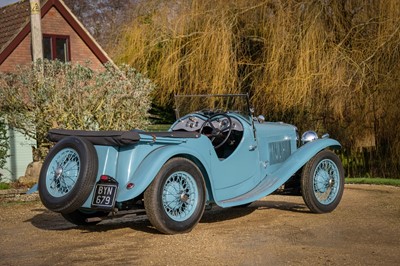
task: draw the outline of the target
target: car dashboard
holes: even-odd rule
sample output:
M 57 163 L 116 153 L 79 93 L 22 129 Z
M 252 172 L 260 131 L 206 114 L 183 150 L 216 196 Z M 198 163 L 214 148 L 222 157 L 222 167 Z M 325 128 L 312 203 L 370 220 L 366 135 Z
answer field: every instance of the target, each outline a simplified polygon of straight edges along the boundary
M 176 124 L 170 129 L 173 131 L 195 131 L 200 132 L 201 129 L 203 125 L 207 120 L 207 118 L 198 116 L 196 115 L 190 115 L 182 118 L 178 120 Z M 211 122 L 214 127 L 215 128 L 219 129 L 226 128 L 229 124 L 229 120 L 223 117 L 220 118 L 222 119 L 217 119 Z M 232 125 L 232 130 L 241 132 L 243 131 L 243 127 L 241 123 L 235 118 L 230 116 Z

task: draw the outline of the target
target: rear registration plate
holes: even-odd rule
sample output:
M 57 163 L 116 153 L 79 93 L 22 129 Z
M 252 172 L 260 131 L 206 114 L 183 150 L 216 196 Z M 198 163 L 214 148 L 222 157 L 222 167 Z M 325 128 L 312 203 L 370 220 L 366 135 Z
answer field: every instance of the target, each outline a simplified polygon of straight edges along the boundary
M 94 196 L 92 200 L 92 206 L 93 208 L 102 209 L 111 209 L 114 207 L 116 194 L 118 186 L 118 184 L 112 183 L 97 183 L 96 186 Z

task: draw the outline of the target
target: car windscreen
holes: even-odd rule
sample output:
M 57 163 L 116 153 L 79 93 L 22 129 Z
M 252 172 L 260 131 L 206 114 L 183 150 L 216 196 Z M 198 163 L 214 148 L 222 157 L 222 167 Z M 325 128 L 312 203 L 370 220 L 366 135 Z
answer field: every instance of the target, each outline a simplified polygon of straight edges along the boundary
M 177 119 L 191 113 L 199 113 L 212 115 L 213 113 L 226 112 L 233 112 L 237 113 L 242 116 L 246 119 L 250 121 L 251 119 L 251 114 L 249 104 L 249 98 L 247 94 L 224 94 L 222 95 L 175 95 L 175 108 Z

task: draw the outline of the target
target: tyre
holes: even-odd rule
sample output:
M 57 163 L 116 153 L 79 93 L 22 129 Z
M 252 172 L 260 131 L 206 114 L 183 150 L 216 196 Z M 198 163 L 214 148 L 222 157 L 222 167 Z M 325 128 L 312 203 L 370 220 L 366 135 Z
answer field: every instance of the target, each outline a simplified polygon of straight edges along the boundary
M 183 158 L 174 158 L 165 163 L 153 181 L 144 193 L 144 204 L 147 216 L 154 227 L 161 232 L 168 234 L 184 233 L 192 230 L 194 226 L 198 223 L 204 213 L 206 193 L 204 180 L 201 172 L 197 166 L 190 160 Z
M 53 211 L 64 213 L 71 213 L 81 207 L 88 197 L 92 190 L 95 183 L 98 167 L 98 162 L 96 150 L 92 144 L 86 140 L 82 138 L 72 136 L 64 138 L 60 141 L 51 149 L 44 162 L 39 177 L 38 187 L 40 198 L 44 206 Z
M 70 213 L 62 213 L 61 215 L 68 221 L 76 225 L 82 226 L 83 225 L 94 225 L 100 222 L 100 221 L 89 222 L 85 219 L 96 217 L 104 217 L 108 215 L 109 214 L 108 212 L 98 211 L 88 211 L 78 209 Z
M 301 178 L 301 190 L 304 201 L 310 210 L 315 213 L 325 213 L 333 211 L 337 206 L 341 200 L 344 188 L 344 170 L 340 159 L 332 151 L 324 150 L 315 155 L 303 168 Z

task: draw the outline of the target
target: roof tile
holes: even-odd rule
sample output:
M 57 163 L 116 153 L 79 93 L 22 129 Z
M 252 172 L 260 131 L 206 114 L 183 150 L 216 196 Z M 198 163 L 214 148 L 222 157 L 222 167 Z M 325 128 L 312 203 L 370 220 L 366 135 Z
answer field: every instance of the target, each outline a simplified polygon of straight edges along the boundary
M 8 43 L 12 41 L 15 37 L 29 21 L 30 12 L 29 9 L 29 0 L 20 1 L 10 5 L 0 8 L 0 53 L 5 49 Z

